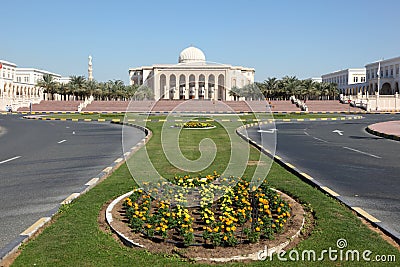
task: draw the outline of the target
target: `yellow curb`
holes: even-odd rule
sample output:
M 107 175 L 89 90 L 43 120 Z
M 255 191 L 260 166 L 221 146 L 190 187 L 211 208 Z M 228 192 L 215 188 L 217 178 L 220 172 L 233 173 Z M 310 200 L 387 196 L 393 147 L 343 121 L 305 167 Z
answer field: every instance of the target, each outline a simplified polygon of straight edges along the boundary
M 335 197 L 340 196 L 339 194 L 329 188 L 325 186 L 324 186 L 320 188 L 322 188 L 322 189 L 331 195 Z
M 168 120 L 164 119 L 159 119 L 159 122 L 166 122 Z
M 92 179 L 85 184 L 85 185 L 90 186 L 98 182 L 99 178 L 92 178 Z
M 314 118 L 311 118 L 308 120 L 312 121 L 316 121 L 318 119 Z
M 112 122 L 120 122 L 120 119 L 112 119 Z
M 107 172 L 107 173 L 111 171 L 112 169 L 112 167 L 108 167 L 103 170 L 101 171 L 103 172 Z
M 21 233 L 20 235 L 26 235 L 31 236 L 33 233 L 47 222 L 50 220 L 50 217 L 43 217 L 38 220 L 31 226 Z
M 300 174 L 310 180 L 313 180 L 313 178 L 309 175 L 306 173 L 303 172 L 301 173 Z
M 175 122 L 182 122 L 184 120 L 180 119 L 175 119 Z
M 292 120 L 290 119 L 282 119 L 283 122 L 290 122 Z
M 337 118 L 331 118 L 331 120 L 337 120 Z
M 72 193 L 72 194 L 65 199 L 65 200 L 60 203 L 62 205 L 68 204 L 70 203 L 81 194 L 79 193 Z
M 68 119 L 64 118 L 61 118 L 60 121 L 66 121 Z
M 293 165 L 289 163 L 285 163 L 287 166 L 293 169 L 295 169 L 295 165 L 294 167 Z
M 297 121 L 304 121 L 304 119 L 297 119 Z
M 151 122 L 151 119 L 143 119 L 143 122 Z
M 89 122 L 93 120 L 91 119 L 86 119 L 88 118 L 84 119 L 85 122 Z
M 79 121 L 79 119 L 73 119 L 70 121 Z
M 56 120 L 56 118 L 50 118 L 51 122 L 52 121 Z
M 113 162 L 117 163 L 121 163 L 119 162 L 123 161 L 123 158 L 119 158 Z
M 371 215 L 361 208 L 359 207 L 352 207 L 353 211 L 354 210 L 372 222 L 377 223 L 381 222 L 380 220 Z
M 105 122 L 107 120 L 103 119 L 97 119 L 98 122 Z
M 319 120 L 323 121 L 327 121 L 329 119 L 327 118 L 322 118 Z
M 136 121 L 136 119 L 128 119 L 128 122 L 132 122 Z
M 282 158 L 276 155 L 275 154 L 275 158 L 279 160 L 283 159 Z
M 229 122 L 231 120 L 227 119 L 222 119 L 221 122 Z

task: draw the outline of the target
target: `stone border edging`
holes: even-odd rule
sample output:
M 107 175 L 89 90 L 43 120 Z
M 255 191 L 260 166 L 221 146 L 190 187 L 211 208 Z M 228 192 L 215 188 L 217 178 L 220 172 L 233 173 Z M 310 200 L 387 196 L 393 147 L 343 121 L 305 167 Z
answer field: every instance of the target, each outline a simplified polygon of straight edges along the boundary
M 152 136 L 152 132 L 148 129 L 144 127 L 137 125 L 129 125 L 137 128 L 145 133 L 145 137 L 140 140 L 137 144 L 130 149 L 130 151 L 124 153 L 123 158 L 119 158 L 115 160 L 112 164 L 104 169 L 97 175 L 85 184 L 82 189 L 80 193 L 73 193 L 53 209 L 48 212 L 45 217 L 41 218 L 17 237 L 0 250 L 0 262 L 11 254 L 17 251 L 20 246 L 24 243 L 28 241 L 32 236 L 40 230 L 46 227 L 50 224 L 53 217 L 57 213 L 59 209 L 62 205 L 71 203 L 75 199 L 89 191 L 89 190 L 108 177 L 125 162 L 130 156 L 147 143 Z
M 278 192 L 295 202 L 301 207 L 303 216 L 301 225 L 299 229 L 286 241 L 280 244 L 268 249 L 268 255 L 264 249 L 255 251 L 255 252 L 245 255 L 238 255 L 229 257 L 213 258 L 201 258 L 199 257 L 193 259 L 196 261 L 202 261 L 225 262 L 236 261 L 251 260 L 255 261 L 260 260 L 260 255 L 268 257 L 277 252 L 283 249 L 289 245 L 292 240 L 299 236 L 304 226 L 305 220 L 304 216 L 305 212 L 300 203 L 297 202 L 292 198 L 286 194 L 278 190 L 274 189 L 273 190 Z M 133 189 L 132 191 L 126 193 L 113 200 L 107 207 L 106 212 L 106 221 L 112 231 L 117 234 L 120 240 L 125 244 L 131 247 L 135 247 L 146 248 L 145 246 L 131 239 L 123 234 L 113 227 L 112 223 L 114 220 L 112 215 L 112 211 L 117 203 L 118 203 L 123 199 L 129 196 L 133 193 Z
M 295 167 L 291 164 L 287 162 L 280 157 L 276 155 L 271 154 L 271 152 L 241 132 L 243 129 L 251 127 L 268 123 L 269 122 L 253 123 L 242 126 L 236 129 L 236 133 L 243 139 L 268 156 L 284 168 L 301 179 L 303 181 L 315 187 L 324 193 L 337 200 L 343 204 L 354 212 L 360 217 L 364 219 L 374 226 L 380 229 L 384 233 L 391 237 L 397 244 L 400 244 L 400 233 L 390 228 L 379 220 L 364 211 L 358 207 L 355 207 L 348 203 L 338 194 L 321 183 L 319 182 L 309 175 Z
M 394 140 L 396 141 L 400 141 L 400 136 L 395 135 L 391 134 L 387 134 L 382 132 L 379 132 L 375 130 L 373 130 L 369 127 L 372 125 L 369 125 L 365 130 L 369 133 L 376 136 L 382 137 L 388 139 Z

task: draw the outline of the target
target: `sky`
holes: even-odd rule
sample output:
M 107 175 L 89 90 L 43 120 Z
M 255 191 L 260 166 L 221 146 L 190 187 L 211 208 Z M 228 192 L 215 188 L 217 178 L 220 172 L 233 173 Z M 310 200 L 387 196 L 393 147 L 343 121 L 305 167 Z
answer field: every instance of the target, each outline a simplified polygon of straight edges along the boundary
M 381 59 L 400 56 L 400 21 L 399 17 L 400 1 L 396 0 L 371 1 L 367 0 L 265 0 L 243 1 L 231 0 L 171 1 L 155 0 L 151 1 L 123 0 L 110 1 L 94 0 L 14 0 L 1 2 L 0 59 L 12 62 L 21 67 L 30 67 L 47 70 L 64 76 L 79 75 L 87 76 L 88 55 L 93 56 L 93 74 L 96 81 L 121 80 L 129 84 L 128 68 L 162 63 L 173 64 L 177 63 L 180 51 L 191 45 L 198 47 L 205 53 L 207 61 L 256 68 L 255 81 L 262 81 L 270 77 L 296 76 L 301 79 L 319 77 L 323 74 L 342 69 L 363 67 L 367 64 Z

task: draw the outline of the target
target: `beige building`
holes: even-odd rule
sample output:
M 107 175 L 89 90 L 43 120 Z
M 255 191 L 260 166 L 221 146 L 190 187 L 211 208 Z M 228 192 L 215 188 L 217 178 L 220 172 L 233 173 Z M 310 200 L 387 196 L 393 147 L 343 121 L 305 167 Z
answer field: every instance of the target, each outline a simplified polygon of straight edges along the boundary
M 17 68 L 16 64 L 4 60 L 0 60 L 0 110 L 6 110 L 6 106 L 11 106 L 13 110 L 17 110 L 20 107 L 26 107 L 30 105 L 30 103 L 38 103 L 46 97 L 43 91 L 43 89 L 36 86 L 38 80 L 42 79 L 44 74 L 51 74 L 56 82 L 60 82 L 61 75 L 42 70 L 31 68 Z
M 242 87 L 246 85 L 254 83 L 254 78 L 255 70 L 251 68 L 206 62 L 206 58 L 203 52 L 195 47 L 191 46 L 181 51 L 177 64 L 158 64 L 129 69 L 130 84 L 146 85 L 152 89 L 155 99 L 204 99 L 227 100 L 233 100 L 233 96 L 229 96 L 229 90 L 233 87 Z
M 399 74 L 400 57 L 390 58 L 392 59 L 383 60 L 372 63 L 366 65 L 366 80 L 369 90 L 370 94 L 377 92 L 379 86 L 379 95 L 393 95 L 399 92 L 400 72 Z M 378 68 L 380 73 L 378 78 Z
M 348 95 L 356 95 L 360 91 L 366 91 L 365 85 L 366 79 L 366 72 L 365 68 L 353 68 L 351 69 L 345 69 L 322 75 L 322 82 L 331 83 L 336 83 L 341 94 Z

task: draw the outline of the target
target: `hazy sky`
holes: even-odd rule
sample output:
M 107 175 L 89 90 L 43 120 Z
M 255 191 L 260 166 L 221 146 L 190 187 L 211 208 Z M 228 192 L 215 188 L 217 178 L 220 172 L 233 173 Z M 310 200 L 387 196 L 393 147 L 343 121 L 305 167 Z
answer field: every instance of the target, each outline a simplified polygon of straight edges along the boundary
M 300 78 L 318 77 L 322 74 L 341 69 L 360 67 L 379 59 L 400 56 L 400 0 L 371 1 L 367 0 L 295 0 L 225 1 L 221 0 L 181 1 L 131 1 L 41 0 L 32 1 L 13 0 L 1 2 L 0 59 L 14 62 L 20 67 L 35 67 L 68 76 L 73 75 L 87 75 L 87 57 L 93 55 L 93 72 L 95 80 L 102 81 L 120 79 L 128 83 L 128 68 L 159 63 L 177 63 L 180 51 L 191 44 L 203 50 L 208 61 L 251 67 L 255 68 L 257 82 L 269 77 L 296 76 Z

